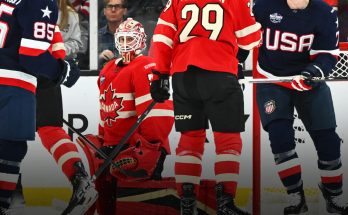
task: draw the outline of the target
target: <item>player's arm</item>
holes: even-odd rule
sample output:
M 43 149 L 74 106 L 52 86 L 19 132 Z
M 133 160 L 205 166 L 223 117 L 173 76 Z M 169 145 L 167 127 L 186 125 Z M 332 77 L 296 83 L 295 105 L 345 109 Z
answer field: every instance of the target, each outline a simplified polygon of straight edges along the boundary
M 151 53 L 155 59 L 156 63 L 156 68 L 154 69 L 164 74 L 169 74 L 169 72 L 171 65 L 172 54 L 175 37 L 177 30 L 177 23 L 175 15 L 175 8 L 176 0 L 170 0 L 160 15 L 152 38 L 152 42 Z
M 51 79 L 56 79 L 60 76 L 65 65 L 62 61 L 57 61 L 49 51 L 54 35 L 58 14 L 57 1 L 34 1 L 26 0 L 18 8 L 17 15 L 19 24 L 21 28 L 21 34 L 22 36 L 19 51 L 19 63 L 31 74 L 38 76 L 42 76 Z
M 307 66 L 305 70 L 311 73 L 313 73 L 312 76 L 320 77 L 324 77 L 328 76 L 331 71 L 334 67 L 337 62 L 338 56 L 339 55 L 338 42 L 339 35 L 338 26 L 337 11 L 332 9 L 330 12 L 328 10 L 327 14 L 322 16 L 322 20 L 319 21 L 320 25 L 318 24 L 317 32 L 314 38 L 313 44 L 310 51 L 310 58 L 313 60 L 312 63 Z
M 256 22 L 250 11 L 250 2 L 247 0 L 241 0 L 239 1 L 234 1 L 233 4 L 234 11 L 236 19 L 235 28 L 235 34 L 239 48 L 245 49 L 246 50 L 250 50 L 259 45 L 261 41 L 262 37 L 261 36 L 261 30 L 260 32 L 261 27 L 260 23 Z
M 54 58 L 59 59 L 65 59 L 66 55 L 65 46 L 64 41 L 59 28 L 60 27 L 56 26 L 55 29 L 53 38 L 49 50 Z
M 174 122 L 173 118 L 172 101 L 167 101 L 163 103 L 157 103 L 151 111 L 145 120 L 140 125 L 136 135 L 134 134 L 135 140 L 137 135 L 141 136 L 148 141 L 154 143 L 158 142 L 163 143 L 167 139 L 170 132 L 172 128 Z M 151 102 L 153 101 L 151 97 L 149 87 L 152 75 L 152 71 L 155 67 L 155 63 L 150 63 L 144 66 L 135 72 L 138 74 L 134 79 L 133 84 L 135 92 L 135 104 L 136 112 L 138 117 L 142 114 Z

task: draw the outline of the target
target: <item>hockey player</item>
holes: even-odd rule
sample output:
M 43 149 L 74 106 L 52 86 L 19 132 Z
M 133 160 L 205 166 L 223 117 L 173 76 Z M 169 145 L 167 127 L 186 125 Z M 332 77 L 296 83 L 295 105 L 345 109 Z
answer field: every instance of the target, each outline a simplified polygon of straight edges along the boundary
M 259 51 L 257 69 L 259 78 L 273 78 L 287 76 L 293 77 L 293 81 L 289 83 L 263 84 L 257 84 L 257 101 L 263 127 L 268 132 L 272 150 L 279 176 L 289 195 L 290 205 L 284 209 L 284 214 L 298 214 L 306 212 L 308 209 L 306 204 L 301 175 L 301 165 L 295 149 L 295 136 L 293 127 L 294 119 L 294 107 L 309 133 L 315 145 L 318 157 L 318 166 L 321 176 L 319 187 L 326 201 L 327 212 L 339 214 L 348 214 L 348 206 L 342 202 L 342 167 L 340 147 L 341 141 L 335 130 L 336 126 L 335 114 L 330 90 L 325 82 L 316 82 L 311 80 L 325 78 L 336 64 L 338 55 L 338 24 L 336 11 L 321 0 L 289 0 L 285 1 L 273 0 L 257 0 L 254 9 L 255 18 L 263 27 L 263 37 L 264 41 Z
M 75 144 L 71 141 L 69 135 L 63 130 L 63 113 L 61 87 L 55 85 L 52 81 L 42 78 L 38 80 L 38 88 L 36 96 L 37 100 L 37 131 L 43 145 L 53 157 L 60 168 L 72 184 L 73 188 L 73 193 L 67 208 L 64 210 L 63 214 L 83 214 L 95 202 L 97 195 L 94 185 L 85 169 Z M 57 26 L 51 46 L 52 48 L 52 55 L 58 59 L 66 59 L 66 54 L 62 35 L 67 34 L 71 34 L 72 28 L 77 26 L 76 23 L 70 23 L 68 30 L 61 35 Z M 75 56 L 78 50 L 69 47 L 69 56 Z M 68 57 L 67 59 L 72 65 L 77 63 L 70 57 Z M 74 44 L 75 41 L 67 44 L 68 45 Z M 70 87 L 75 83 L 71 83 Z
M 116 48 L 122 57 L 109 62 L 104 66 L 99 75 L 98 84 L 100 92 L 100 118 L 99 133 L 98 137 L 86 136 L 108 155 L 125 135 L 152 101 L 150 94 L 150 82 L 153 76 L 151 72 L 154 68 L 155 64 L 152 58 L 142 55 L 141 52 L 145 48 L 146 36 L 144 29 L 141 23 L 130 18 L 121 23 L 115 34 L 115 40 Z M 164 103 L 156 104 L 128 141 L 128 148 L 123 150 L 114 160 L 123 169 L 131 170 L 144 169 L 148 175 L 141 178 L 133 178 L 122 173 L 117 169 L 111 168 L 109 172 L 105 171 L 96 181 L 96 187 L 99 192 L 98 207 L 98 213 L 102 215 L 114 214 L 115 200 L 112 195 L 112 191 L 116 189 L 112 182 L 110 174 L 120 180 L 125 180 L 130 181 L 152 179 L 160 179 L 163 168 L 163 164 L 166 154 L 170 153 L 170 150 L 168 137 L 174 123 L 172 105 L 171 100 Z M 93 174 L 103 160 L 93 158 L 94 154 L 93 149 L 87 150 L 83 147 L 90 162 L 91 172 Z M 106 195 L 107 191 L 111 196 Z
M 34 140 L 35 136 L 35 96 L 37 77 L 44 77 L 51 80 L 56 84 L 69 84 L 74 81 L 74 75 L 79 71 L 72 65 L 71 67 L 68 62 L 55 59 L 48 50 L 53 38 L 58 11 L 56 1 L 22 0 L 0 0 L 0 21 L 1 25 L 0 38 L 0 104 L 1 102 L 0 114 L 0 214 L 7 214 L 11 196 L 15 188 L 18 180 L 20 165 L 27 151 L 27 140 Z
M 249 1 L 243 0 L 238 1 L 226 0 L 189 0 L 185 1 L 173 0 L 168 2 L 161 14 L 154 32 L 152 49 L 156 63 L 154 74 L 155 80 L 151 85 L 151 95 L 155 101 L 162 102 L 169 98 L 169 85 L 168 76 L 172 75 L 174 109 L 176 130 L 182 133 L 176 152 L 175 174 L 178 194 L 181 198 L 181 214 L 186 215 L 197 214 L 196 201 L 202 168 L 201 164 L 207 127 L 209 119 L 212 126 L 217 154 L 215 164 L 217 204 L 217 214 L 249 214 L 236 207 L 234 201 L 237 185 L 237 177 L 239 173 L 239 162 L 242 146 L 240 132 L 244 131 L 244 105 L 242 91 L 237 80 L 238 61 L 236 57 L 238 48 L 249 50 L 258 45 L 261 39 L 260 24 L 256 23 L 250 12 Z

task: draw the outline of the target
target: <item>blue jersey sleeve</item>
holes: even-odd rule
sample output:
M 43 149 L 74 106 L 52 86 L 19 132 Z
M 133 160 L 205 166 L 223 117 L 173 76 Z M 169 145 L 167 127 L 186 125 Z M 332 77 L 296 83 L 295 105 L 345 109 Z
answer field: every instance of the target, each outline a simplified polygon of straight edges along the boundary
M 322 10 L 323 12 L 318 20 L 318 24 L 317 27 L 314 41 L 310 51 L 310 56 L 312 60 L 312 64 L 308 65 L 307 69 L 316 69 L 320 71 L 323 75 L 327 76 L 331 71 L 334 67 L 337 62 L 338 57 L 339 53 L 338 44 L 339 35 L 338 24 L 337 11 L 327 6 Z
M 57 0 L 22 0 L 16 11 L 19 26 L 20 26 L 22 38 L 21 38 L 19 50 L 19 63 L 30 73 L 37 76 L 43 76 L 47 78 L 54 79 L 60 75 L 61 71 L 61 67 L 58 61 L 51 55 L 50 50 L 51 45 L 58 16 Z

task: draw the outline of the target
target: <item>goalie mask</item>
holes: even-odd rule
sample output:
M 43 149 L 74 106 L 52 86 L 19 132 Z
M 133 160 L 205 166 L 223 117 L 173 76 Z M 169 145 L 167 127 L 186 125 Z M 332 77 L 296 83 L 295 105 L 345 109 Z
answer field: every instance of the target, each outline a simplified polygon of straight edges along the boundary
M 127 64 L 131 62 L 135 57 L 139 55 L 146 46 L 145 41 L 146 43 L 146 36 L 145 31 L 142 24 L 139 22 L 130 18 L 127 19 L 127 20 L 121 23 L 116 31 L 115 36 L 115 40 L 116 48 L 122 57 L 123 61 L 123 63 Z

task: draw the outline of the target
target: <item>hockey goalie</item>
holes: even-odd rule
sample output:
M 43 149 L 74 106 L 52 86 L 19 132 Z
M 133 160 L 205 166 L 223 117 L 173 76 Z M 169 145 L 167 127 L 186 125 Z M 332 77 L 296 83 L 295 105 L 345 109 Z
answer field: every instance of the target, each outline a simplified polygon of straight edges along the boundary
M 100 92 L 99 100 L 100 102 L 100 117 L 99 132 L 98 136 L 90 135 L 85 136 L 107 155 L 112 151 L 129 130 L 152 101 L 149 90 L 150 84 L 153 76 L 151 72 L 155 65 L 153 59 L 147 56 L 143 56 L 141 52 L 145 48 L 146 36 L 144 29 L 141 23 L 130 18 L 120 24 L 115 34 L 115 39 L 116 47 L 120 54 L 121 58 L 115 59 L 106 64 L 100 73 L 98 80 L 98 84 Z M 167 101 L 163 103 L 157 103 L 144 120 L 122 149 L 122 151 L 113 161 L 117 166 L 117 168 L 111 165 L 110 169 L 105 170 L 96 180 L 96 187 L 99 193 L 99 198 L 95 207 L 90 209 L 88 213 L 93 214 L 96 208 L 100 215 L 109 214 L 114 214 L 116 189 L 116 184 L 117 180 L 129 181 L 138 181 L 152 179 L 157 180 L 161 179 L 161 173 L 163 169 L 163 163 L 166 156 L 170 152 L 168 136 L 172 128 L 174 120 L 173 115 L 172 101 Z M 91 176 L 92 176 L 104 161 L 93 148 L 89 147 L 83 139 L 79 138 L 78 141 L 86 154 L 89 163 Z M 120 169 L 131 171 L 141 170 L 147 174 L 139 177 L 134 177 L 123 173 Z

